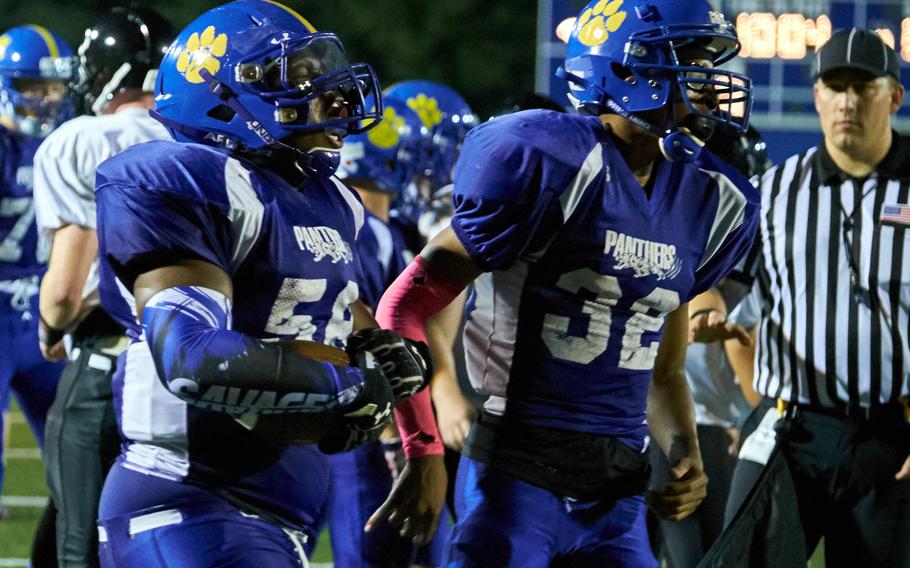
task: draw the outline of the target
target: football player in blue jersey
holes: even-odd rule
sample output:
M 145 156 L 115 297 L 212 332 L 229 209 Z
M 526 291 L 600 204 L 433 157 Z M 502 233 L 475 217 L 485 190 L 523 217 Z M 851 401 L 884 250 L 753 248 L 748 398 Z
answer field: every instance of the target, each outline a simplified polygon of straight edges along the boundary
M 467 132 L 477 124 L 477 118 L 464 98 L 450 87 L 434 82 L 419 80 L 409 80 L 394 84 L 385 90 L 383 99 L 404 105 L 415 113 L 420 121 L 420 131 L 425 143 L 421 145 L 418 159 L 418 173 L 413 183 L 408 184 L 395 201 L 391 219 L 405 234 L 411 247 L 418 251 L 425 244 L 426 235 L 418 229 L 419 219 L 429 206 L 438 191 L 451 184 L 454 166 Z
M 362 252 L 361 262 L 364 272 L 361 288 L 361 297 L 371 309 L 375 309 L 385 289 L 413 258 L 400 232 L 389 226 L 393 200 L 416 177 L 419 166 L 418 160 L 426 147 L 419 117 L 402 102 L 383 96 L 383 119 L 369 132 L 348 136 L 342 149 L 339 177 L 358 191 L 366 210 L 366 221 L 358 247 Z
M 376 317 L 406 337 L 422 340 L 426 318 L 475 281 L 465 334 L 471 382 L 490 396 L 467 441 L 458 474 L 458 518 L 449 555 L 450 566 L 656 566 L 645 530 L 645 492 L 648 481 L 647 430 L 670 460 L 670 476 L 648 491 L 647 504 L 665 519 L 681 519 L 693 512 L 707 492 L 684 369 L 689 326 L 688 302 L 715 284 L 751 246 L 758 221 L 758 195 L 745 178 L 704 150 L 702 139 L 717 121 L 743 128 L 728 112 L 731 105 L 750 101 L 749 79 L 716 68 L 737 54 L 739 44 L 731 24 L 704 0 L 592 0 L 574 25 L 563 70 L 578 115 L 534 110 L 501 117 L 475 129 L 467 136 L 454 176 L 452 226 L 435 237 L 383 297 Z
M 384 91 L 384 99 L 388 104 L 404 106 L 413 112 L 419 120 L 415 127 L 421 135 L 420 144 L 411 143 L 408 153 L 415 162 L 413 180 L 404 186 L 393 205 L 390 217 L 390 225 L 405 235 L 406 242 L 415 253 L 444 227 L 451 217 L 451 191 L 452 171 L 467 132 L 477 124 L 477 118 L 464 98 L 450 87 L 426 80 L 409 80 L 396 83 Z M 474 417 L 474 409 L 462 394 L 457 382 L 455 365 L 452 354 L 463 314 L 464 297 L 438 317 L 430 332 L 433 337 L 429 342 L 435 360 L 441 361 L 434 367 L 431 394 L 443 441 L 449 450 L 460 451 L 466 434 Z M 452 474 L 458 458 L 447 451 L 447 463 Z
M 433 421 L 419 405 L 427 396 L 411 396 L 424 385 L 424 360 L 396 334 L 375 332 L 375 322 L 358 298 L 356 241 L 365 217 L 359 198 L 334 176 L 344 135 L 365 131 L 382 112 L 377 81 L 369 65 L 347 63 L 339 37 L 316 29 L 297 12 L 270 0 L 239 0 L 205 12 L 180 33 L 164 57 L 157 79 L 154 115 L 169 129 L 178 142 L 155 141 L 131 147 L 98 167 L 96 187 L 102 303 L 126 328 L 133 341 L 121 356 L 114 380 L 115 407 L 125 444 L 104 485 L 99 514 L 100 555 L 104 566 L 164 566 L 178 560 L 182 566 L 299 566 L 315 544 L 328 485 L 328 456 L 376 439 L 390 419 L 392 405 L 412 453 L 398 484 L 411 496 L 393 512 L 405 520 L 405 531 L 419 539 L 432 533 L 442 501 L 421 488 L 444 472 L 440 458 L 424 447 L 439 439 Z M 351 366 L 339 355 L 353 329 L 358 331 L 358 348 L 349 350 Z M 371 92 L 377 99 L 375 112 L 364 100 Z M 335 353 L 321 359 L 309 353 Z
M 65 98 L 68 60 L 73 51 L 62 38 L 38 24 L 13 27 L 0 36 L 0 176 L 0 314 L 0 410 L 0 432 L 3 432 L 3 416 L 8 406 L 10 391 L 14 392 L 39 443 L 43 445 L 45 419 L 54 396 L 62 365 L 45 361 L 38 347 L 38 281 L 46 269 L 47 248 L 37 233 L 33 200 L 33 156 L 43 138 L 71 114 Z M 3 481 L 4 465 L 0 455 L 0 489 Z M 0 519 L 10 512 L 0 508 Z

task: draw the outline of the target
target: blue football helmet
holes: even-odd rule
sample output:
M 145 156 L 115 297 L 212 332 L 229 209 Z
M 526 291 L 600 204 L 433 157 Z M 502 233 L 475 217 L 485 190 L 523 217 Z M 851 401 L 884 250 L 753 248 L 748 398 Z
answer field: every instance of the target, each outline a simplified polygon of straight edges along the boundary
M 333 33 L 319 32 L 297 12 L 271 0 L 238 0 L 205 12 L 184 29 L 169 48 L 161 64 L 156 84 L 154 116 L 169 128 L 176 139 L 226 147 L 234 151 L 264 154 L 276 151 L 293 151 L 301 168 L 310 175 L 331 175 L 341 159 L 338 150 L 331 148 L 315 148 L 305 152 L 293 148 L 290 140 L 297 135 L 319 131 L 338 137 L 366 131 L 382 116 L 382 103 L 376 74 L 368 64 L 348 64 L 340 39 Z M 333 94 L 338 97 L 328 110 L 325 118 L 311 120 L 311 102 Z M 368 105 L 365 98 L 370 94 L 377 95 L 375 105 Z
M 593 114 L 613 112 L 664 138 L 671 134 L 679 142 L 679 125 L 672 117 L 669 124 L 653 124 L 643 113 L 672 105 L 680 96 L 695 118 L 709 124 L 722 123 L 742 133 L 747 129 L 751 100 L 751 80 L 744 75 L 716 68 L 736 56 L 741 47 L 733 26 L 705 0 L 592 0 L 576 20 L 568 45 L 565 65 L 556 73 L 569 82 L 569 98 L 579 110 Z M 712 60 L 713 68 L 707 68 L 690 63 L 694 59 Z M 708 107 L 707 111 L 698 108 L 698 102 Z M 736 118 L 738 106 L 743 109 Z
M 419 171 L 418 157 L 426 154 L 425 148 L 426 142 L 421 132 L 422 124 L 417 114 L 400 101 L 393 99 L 384 101 L 383 118 L 376 126 L 367 132 L 348 136 L 341 151 L 341 162 L 338 172 L 339 177 L 355 180 L 359 179 L 374 183 L 380 190 L 397 195 L 412 181 Z M 368 103 L 373 104 L 373 97 L 369 97 Z
M 65 83 L 71 76 L 73 51 L 67 42 L 56 34 L 39 25 L 25 25 L 8 29 L 0 38 L 0 113 L 12 121 L 20 132 L 28 136 L 43 137 L 64 121 L 72 117 L 72 104 L 65 95 Z M 35 80 L 59 83 L 59 96 L 39 96 L 23 92 L 22 85 L 25 80 Z
M 421 121 L 421 132 L 430 143 L 425 146 L 426 153 L 420 159 L 420 174 L 429 180 L 432 192 L 451 183 L 454 167 L 467 132 L 477 124 L 478 120 L 465 100 L 454 90 L 443 85 L 427 81 L 404 81 L 396 84 L 386 89 L 382 97 L 390 104 L 392 100 L 404 105 L 414 111 Z

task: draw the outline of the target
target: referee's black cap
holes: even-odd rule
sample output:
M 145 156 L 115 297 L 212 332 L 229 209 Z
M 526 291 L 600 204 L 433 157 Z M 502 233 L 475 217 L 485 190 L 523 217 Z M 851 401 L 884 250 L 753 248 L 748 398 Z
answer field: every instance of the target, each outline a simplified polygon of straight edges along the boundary
M 899 81 L 900 73 L 898 59 L 893 49 L 884 43 L 878 34 L 871 30 L 854 28 L 837 31 L 829 39 L 816 53 L 816 69 L 815 78 L 835 69 L 851 68 L 868 72 L 877 77 L 890 76 Z

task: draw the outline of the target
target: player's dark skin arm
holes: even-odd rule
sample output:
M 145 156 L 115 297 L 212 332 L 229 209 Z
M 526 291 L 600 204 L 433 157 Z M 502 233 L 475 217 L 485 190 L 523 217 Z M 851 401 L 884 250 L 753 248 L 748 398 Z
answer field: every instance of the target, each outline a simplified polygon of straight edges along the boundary
M 651 434 L 669 460 L 672 479 L 647 494 L 647 503 L 657 515 L 668 520 L 680 520 L 691 514 L 706 496 L 708 479 L 705 473 L 699 449 L 694 417 L 694 407 L 685 376 L 685 360 L 689 325 L 688 304 L 684 304 L 667 317 L 664 334 L 658 350 L 647 402 L 647 418 Z
M 133 287 L 133 294 L 136 300 L 137 314 L 141 315 L 146 303 L 157 293 L 170 288 L 184 286 L 193 286 L 202 287 L 217 291 L 232 301 L 233 288 L 229 275 L 221 269 L 205 261 L 190 259 L 178 261 L 174 264 L 156 269 L 142 274 L 137 278 Z M 354 325 L 354 330 L 374 328 L 378 326 L 367 308 L 359 300 L 351 305 Z
M 390 496 L 368 523 L 368 528 L 386 517 L 392 524 L 401 525 L 401 535 L 422 543 L 429 541 L 435 532 L 446 491 L 446 475 L 442 456 L 429 456 L 408 460 Z M 229 275 L 215 265 L 199 260 L 183 260 L 169 266 L 159 268 L 143 274 L 136 279 L 133 290 L 137 305 L 137 313 L 141 313 L 147 301 L 160 291 L 179 286 L 196 286 L 208 288 L 219 292 L 231 300 L 233 288 Z M 351 307 L 355 330 L 379 327 L 368 310 L 359 299 Z M 441 486 L 437 485 L 441 471 Z
M 445 499 L 447 475 L 442 454 L 408 461 L 387 499 L 369 519 L 366 526 L 367 531 L 384 520 L 401 527 L 401 534 L 419 543 L 429 542 L 435 532 Z M 428 271 L 440 278 L 466 286 L 482 273 L 461 244 L 450 227 L 437 235 L 420 254 L 429 264 Z

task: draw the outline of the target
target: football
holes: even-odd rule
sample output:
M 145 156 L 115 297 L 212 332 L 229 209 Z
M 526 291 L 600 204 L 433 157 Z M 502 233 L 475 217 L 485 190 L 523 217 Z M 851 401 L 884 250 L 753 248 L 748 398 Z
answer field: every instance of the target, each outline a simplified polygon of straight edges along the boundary
M 319 442 L 332 428 L 338 422 L 339 416 L 336 412 L 322 412 L 318 413 L 274 414 L 260 414 L 252 430 L 275 445 L 282 446 L 297 444 L 311 444 Z M 282 345 L 289 346 L 297 354 L 319 361 L 329 362 L 336 365 L 350 365 L 350 359 L 344 350 L 316 342 L 291 340 L 281 342 Z

